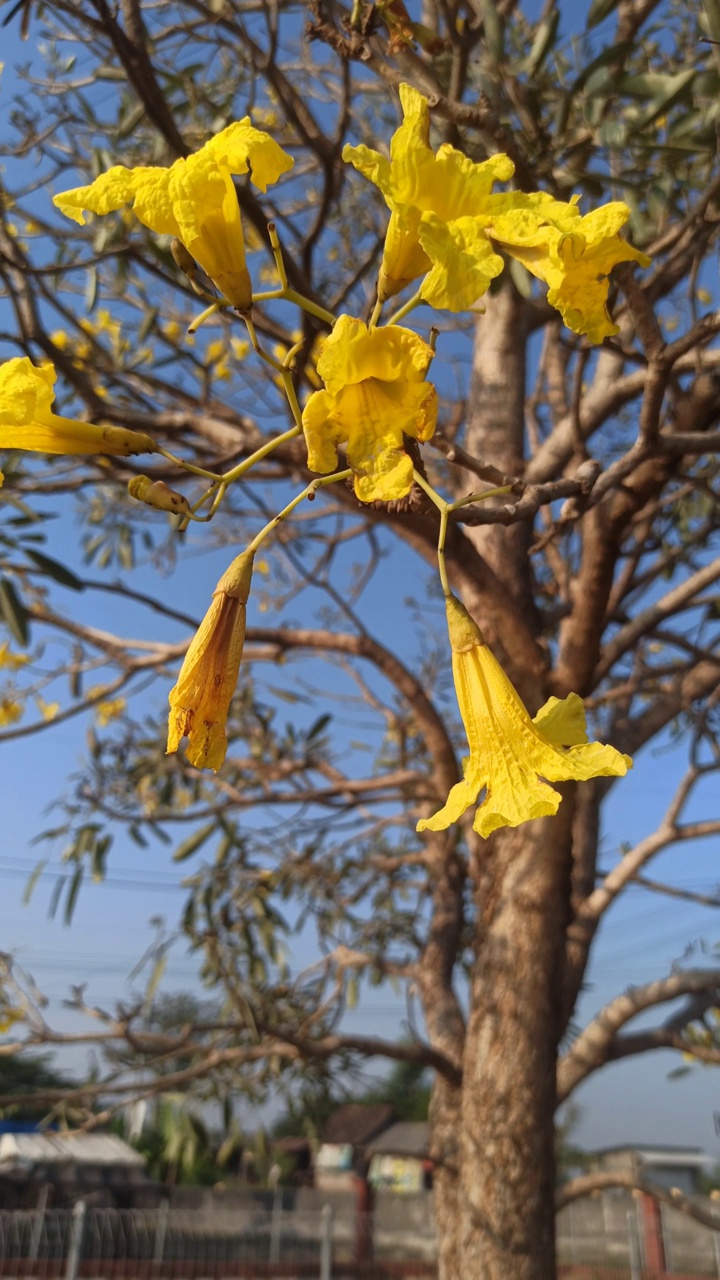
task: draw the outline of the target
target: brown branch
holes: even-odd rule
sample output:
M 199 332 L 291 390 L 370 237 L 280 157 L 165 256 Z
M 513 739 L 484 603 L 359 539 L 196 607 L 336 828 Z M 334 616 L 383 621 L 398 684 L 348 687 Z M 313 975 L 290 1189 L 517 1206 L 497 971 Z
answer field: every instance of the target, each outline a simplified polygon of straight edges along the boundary
M 636 614 L 634 618 L 617 632 L 604 648 L 601 659 L 593 675 L 593 687 L 597 686 L 625 653 L 635 649 L 642 638 L 654 630 L 659 624 L 679 611 L 693 607 L 696 596 L 720 578 L 720 557 L 697 571 L 659 600 Z
M 600 1191 L 612 1188 L 624 1188 L 631 1191 L 641 1191 L 669 1207 L 676 1209 L 713 1230 L 720 1231 L 720 1213 L 704 1208 L 696 1198 L 685 1195 L 677 1188 L 670 1189 L 638 1177 L 630 1172 L 600 1172 L 582 1175 L 565 1184 L 556 1193 L 555 1207 L 558 1212 L 574 1202 Z
M 580 1083 L 612 1059 L 613 1050 L 620 1028 L 646 1009 L 675 1000 L 684 995 L 708 992 L 716 1001 L 720 999 L 720 969 L 681 971 L 638 987 L 630 988 L 603 1008 L 577 1038 L 558 1063 L 557 1088 L 558 1103 L 564 1101 Z

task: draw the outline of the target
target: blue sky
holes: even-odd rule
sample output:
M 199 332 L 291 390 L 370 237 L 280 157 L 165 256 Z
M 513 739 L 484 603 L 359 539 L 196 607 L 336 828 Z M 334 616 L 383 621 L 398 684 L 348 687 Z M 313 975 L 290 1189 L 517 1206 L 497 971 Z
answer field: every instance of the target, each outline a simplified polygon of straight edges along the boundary
M 81 762 L 87 721 L 81 717 L 2 749 L 5 839 L 0 850 L 0 948 L 13 952 L 50 998 L 49 1017 L 56 1025 L 78 1029 L 77 1018 L 61 1007 L 70 984 L 89 979 L 87 999 L 105 1006 L 129 993 L 128 975 L 153 936 L 152 917 L 163 916 L 172 926 L 184 898 L 179 884 L 192 865 L 174 866 L 164 845 L 142 851 L 118 835 L 106 883 L 83 887 L 71 928 L 48 918 L 48 906 L 58 870 L 57 858 L 38 885 L 29 906 L 22 903 L 27 873 L 45 851 L 31 846 L 32 837 L 54 820 L 43 807 L 63 790 L 65 779 Z M 714 1132 L 713 1112 L 720 1109 L 720 1079 L 712 1069 L 696 1068 L 683 1080 L 667 1081 L 668 1072 L 680 1064 L 677 1055 L 660 1053 L 607 1069 L 578 1091 L 575 1099 L 582 1111 L 576 1138 L 590 1147 L 627 1141 L 698 1144 L 720 1159 L 720 1144 Z M 665 973 L 692 941 L 703 940 L 711 946 L 717 938 L 717 916 L 709 909 L 633 889 L 610 910 L 594 954 L 577 1020 L 582 1023 L 619 990 Z M 641 754 L 631 775 L 615 788 L 606 811 L 603 866 L 613 863 L 621 842 L 636 840 L 655 827 L 679 774 L 684 750 L 664 742 Z M 717 893 L 717 840 L 683 845 L 653 862 L 649 875 L 698 892 Z M 148 566 L 141 575 L 142 588 L 181 600 L 183 608 L 199 617 L 206 607 L 215 572 L 187 557 L 170 585 Z M 392 1036 L 405 1009 L 389 993 L 370 992 L 352 1018 L 356 1028 Z M 392 622 L 402 626 L 403 604 L 389 577 L 383 574 L 374 591 L 368 620 L 380 638 Z M 17 40 L 16 25 L 4 31 L 3 54 L 7 66 L 0 85 L 0 113 L 13 94 L 12 62 L 32 52 Z M 197 968 L 181 944 L 172 955 L 165 983 L 168 988 L 191 987 Z M 95 624 L 137 633 L 140 622 L 105 598 Z M 74 520 L 70 511 L 53 531 L 53 555 L 76 557 Z M 298 968 L 314 959 L 302 943 L 291 961 Z M 156 685 L 152 694 L 155 709 L 161 709 L 165 693 Z M 182 639 L 183 627 L 161 630 L 170 640 Z M 712 815 L 708 794 L 697 815 Z M 153 636 L 152 621 L 143 615 L 143 624 Z

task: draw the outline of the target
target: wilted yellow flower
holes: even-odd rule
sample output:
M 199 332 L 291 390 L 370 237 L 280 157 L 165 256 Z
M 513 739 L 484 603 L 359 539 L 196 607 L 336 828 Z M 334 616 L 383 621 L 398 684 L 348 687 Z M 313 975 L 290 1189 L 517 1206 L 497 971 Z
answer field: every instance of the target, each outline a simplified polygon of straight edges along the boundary
M 434 434 L 438 406 L 436 389 L 424 379 L 433 355 L 432 348 L 412 331 L 395 325 L 370 330 L 363 322 L 343 314 L 324 343 L 316 368 L 327 388 L 311 394 L 301 417 L 308 449 L 308 465 L 313 472 L 331 473 L 338 465 L 337 445 L 345 443 L 348 462 L 355 474 L 354 483 L 356 496 L 363 502 L 397 500 L 409 492 L 412 484 L 413 462 L 403 449 L 403 434 L 425 442 Z
M 577 693 L 560 700 L 551 697 L 532 720 L 513 686 L 485 642 L 479 628 L 456 597 L 450 596 L 446 602 L 455 687 L 471 753 L 464 761 L 464 778 L 451 789 L 445 806 L 432 817 L 419 821 L 417 830 L 443 830 L 459 820 L 484 787 L 487 793 L 475 816 L 473 827 L 484 838 L 503 826 L 515 827 L 526 821 L 556 814 L 562 797 L 547 782 L 625 775 L 633 761 L 612 747 L 587 741 L 584 706 Z
M 49 363 L 37 368 L 27 357 L 12 359 L 0 366 L 0 448 L 28 450 L 45 454 L 106 454 L 123 456 L 155 451 L 156 445 L 146 434 L 114 426 L 103 427 L 54 414 L 51 407 L 54 400 L 55 369 Z
M 293 165 L 293 161 L 268 134 L 252 127 L 248 117 L 227 127 L 192 155 L 177 160 L 168 168 L 114 166 L 88 186 L 60 193 L 53 201 L 64 214 L 83 224 L 85 210 L 104 215 L 132 201 L 133 210 L 141 222 L 155 232 L 176 237 L 207 273 L 223 296 L 237 309 L 246 310 L 251 306 L 251 284 L 246 262 L 240 211 L 232 176 L 250 172 L 253 183 L 263 192 Z
M 245 637 L 246 607 L 251 581 L 254 553 L 246 552 L 235 559 L 217 584 L 211 605 L 189 647 L 176 684 L 169 694 L 170 710 L 168 732 L 167 753 L 176 752 L 184 735 L 190 739 L 186 752 L 188 760 L 199 768 L 206 767 L 217 771 L 224 761 L 227 749 L 226 722 L 230 704 L 236 687 Z

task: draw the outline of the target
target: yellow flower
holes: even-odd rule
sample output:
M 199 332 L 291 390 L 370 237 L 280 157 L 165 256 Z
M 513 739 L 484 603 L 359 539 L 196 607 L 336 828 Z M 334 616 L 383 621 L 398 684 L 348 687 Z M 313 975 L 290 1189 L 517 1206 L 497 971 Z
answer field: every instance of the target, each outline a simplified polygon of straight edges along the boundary
M 97 702 L 93 708 L 97 724 L 101 727 L 106 727 L 112 720 L 117 718 L 122 715 L 127 705 L 124 697 L 120 696 L 113 699 L 109 699 Z
M 411 281 L 431 270 L 434 244 L 425 243 L 423 215 L 430 214 L 443 223 L 468 215 L 479 214 L 486 205 L 494 180 L 509 180 L 515 169 L 506 155 L 496 155 L 478 165 L 447 143 L 435 154 L 429 144 L 429 103 L 417 90 L 403 83 L 399 89 L 404 119 L 391 141 L 390 159 L 364 145 L 344 147 L 343 157 L 380 188 L 391 211 L 378 285 L 378 296 L 383 301 L 399 292 Z M 487 284 L 502 271 L 503 262 L 485 239 L 488 251 L 486 258 Z M 442 301 L 433 300 L 432 305 L 458 310 L 467 305 L 453 306 L 454 299 L 449 295 Z
M 431 347 L 412 331 L 394 325 L 369 330 L 363 322 L 343 314 L 325 342 L 316 367 L 327 388 L 312 393 L 303 412 L 303 426 L 308 449 L 308 465 L 313 472 L 328 473 L 336 469 L 338 463 L 337 444 L 346 444 L 348 462 L 355 474 L 355 492 L 360 501 L 391 501 L 403 497 L 411 489 L 413 464 L 403 448 L 403 433 L 421 441 L 430 439 L 435 429 L 438 403 L 435 388 L 424 379 L 433 355 Z
M 124 428 L 112 426 L 103 427 L 53 414 L 51 406 L 54 400 L 53 386 L 56 376 L 53 366 L 49 364 L 37 367 L 26 357 L 12 359 L 0 366 L 0 448 L 28 450 L 45 454 L 107 454 L 124 456 L 155 451 L 156 445 L 149 436 Z
M 487 793 L 475 816 L 473 827 L 484 838 L 503 826 L 515 827 L 528 820 L 556 814 L 562 796 L 547 781 L 584 780 L 599 776 L 623 776 L 633 762 L 611 746 L 587 742 L 584 707 L 578 695 L 572 693 L 564 699 L 551 698 L 532 720 L 507 676 L 485 643 L 479 628 L 459 601 L 451 595 L 446 602 L 455 687 L 471 753 L 464 762 L 464 779 L 453 787 L 443 808 L 430 818 L 419 821 L 417 830 L 443 830 L 458 821 L 484 787 Z
M 0 726 L 5 727 L 10 725 L 21 719 L 24 713 L 24 705 L 12 696 L 8 694 L 0 698 Z
M 21 654 L 15 654 L 10 652 L 8 642 L 3 642 L 0 646 L 0 669 L 17 670 L 31 661 L 29 655 Z
M 230 703 L 236 688 L 245 635 L 246 611 L 253 566 L 253 553 L 246 552 L 235 559 L 217 584 L 211 605 L 189 647 L 176 684 L 169 694 L 170 708 L 167 753 L 176 752 L 183 736 L 188 735 L 189 743 L 186 753 L 188 760 L 199 768 L 206 767 L 217 771 L 224 761 L 227 749 L 226 724 Z
M 47 722 L 52 722 L 56 717 L 60 710 L 60 703 L 56 701 L 48 704 L 39 694 L 35 699 L 36 705 L 41 716 Z
M 498 248 L 519 259 L 529 270 L 549 284 L 548 302 L 559 309 L 569 327 L 597 341 L 616 331 L 606 312 L 609 272 L 617 262 L 634 261 L 647 266 L 650 259 L 619 238 L 619 229 L 630 215 L 627 206 L 617 201 L 581 218 L 575 198 L 565 203 L 544 192 L 492 192 L 494 180 L 508 181 L 515 169 L 507 155 L 497 154 L 478 164 L 446 143 L 435 154 L 429 144 L 429 108 L 424 96 L 406 84 L 399 86 L 404 120 L 392 138 L 389 159 L 365 146 L 345 146 L 342 156 L 379 187 L 391 212 L 378 284 L 378 298 L 383 302 L 421 275 L 427 276 L 419 289 L 424 300 L 434 307 L 458 312 L 472 306 L 504 268 Z
M 0 1000 L 0 1034 L 8 1032 L 14 1024 L 24 1020 L 24 1012 L 20 1009 L 13 1007 L 7 1002 L 7 998 L 4 995 Z
M 511 211 L 495 219 L 491 231 L 493 237 L 507 253 L 518 260 L 533 274 L 548 284 L 548 302 L 560 311 L 566 325 L 575 332 L 587 335 L 590 341 L 597 343 L 618 332 L 607 311 L 610 270 L 619 263 L 629 261 L 648 267 L 650 258 L 622 239 L 618 232 L 631 215 L 628 206 L 621 202 L 612 202 L 581 217 L 575 204 L 568 205 L 565 212 L 549 211 L 547 225 L 524 221 Z
M 66 215 L 84 224 L 83 210 L 105 215 L 132 201 L 133 210 L 141 222 L 155 232 L 176 237 L 203 268 L 225 298 L 236 308 L 247 311 L 251 304 L 251 284 L 246 262 L 240 211 L 232 176 L 251 172 L 252 182 L 263 192 L 294 164 L 292 159 L 267 134 L 252 127 L 248 116 L 224 129 L 197 152 L 166 167 L 113 167 L 88 186 L 57 194 L 53 202 Z

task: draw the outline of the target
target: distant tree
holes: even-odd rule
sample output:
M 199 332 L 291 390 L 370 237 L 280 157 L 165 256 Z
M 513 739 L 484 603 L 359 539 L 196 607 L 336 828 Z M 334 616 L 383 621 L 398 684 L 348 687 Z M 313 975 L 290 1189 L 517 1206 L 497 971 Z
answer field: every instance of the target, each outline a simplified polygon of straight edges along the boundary
M 69 1073 L 58 1069 L 53 1062 L 53 1056 L 47 1053 L 37 1054 L 24 1052 L 11 1056 L 0 1055 L 0 1095 L 7 1099 L 15 1095 L 22 1097 L 22 1102 L 5 1101 L 0 1110 L 0 1118 L 39 1122 L 48 1118 L 48 1105 L 41 1102 L 36 1105 L 25 1099 L 36 1092 L 41 1099 L 50 1091 L 66 1094 L 80 1087 L 80 1081 Z M 62 1102 L 56 1104 L 58 1115 L 63 1115 L 64 1108 Z

